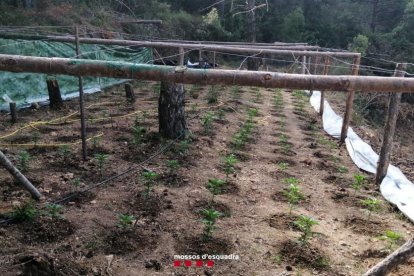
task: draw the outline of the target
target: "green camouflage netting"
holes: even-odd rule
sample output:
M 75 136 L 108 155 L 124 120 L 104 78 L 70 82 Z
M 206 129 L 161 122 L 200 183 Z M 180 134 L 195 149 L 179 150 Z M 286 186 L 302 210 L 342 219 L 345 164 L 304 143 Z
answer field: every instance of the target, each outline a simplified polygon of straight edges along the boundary
M 78 78 L 70 76 L 37 74 L 29 73 L 18 73 L 0 72 L 0 110 L 8 110 L 8 101 L 15 101 L 19 107 L 24 107 L 29 105 L 34 102 L 44 102 L 48 100 L 48 95 L 46 83 L 46 78 L 55 78 L 58 80 L 63 98 L 66 99 L 78 96 Z M 8 39 L 0 39 L 0 54 L 8 54 L 29 56 L 75 58 L 75 45 L 67 43 L 40 41 L 16 40 Z M 152 50 L 148 48 L 137 48 L 133 47 L 129 48 L 117 46 L 107 46 L 86 44 L 81 46 L 81 51 L 83 59 L 125 61 L 137 63 L 152 63 Z M 85 93 L 92 93 L 111 85 L 122 82 L 123 80 L 107 78 L 83 77 Z

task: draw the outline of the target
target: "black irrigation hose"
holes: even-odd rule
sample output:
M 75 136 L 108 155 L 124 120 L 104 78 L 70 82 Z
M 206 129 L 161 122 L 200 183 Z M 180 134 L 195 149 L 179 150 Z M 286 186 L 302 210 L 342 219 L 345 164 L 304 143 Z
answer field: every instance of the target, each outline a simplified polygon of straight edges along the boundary
M 120 178 L 136 170 L 141 167 L 146 163 L 152 160 L 160 155 L 170 148 L 176 142 L 184 136 L 188 131 L 188 130 L 182 133 L 176 138 L 170 142 L 163 148 L 145 160 L 123 172 L 109 178 L 98 183 L 96 183 L 88 187 L 74 193 L 72 193 L 60 199 L 53 201 L 52 204 L 64 203 L 71 199 L 76 197 L 80 195 L 85 192 L 86 192 L 103 185 L 109 182 Z M 4 225 L 12 222 L 15 220 L 12 218 L 0 221 L 0 225 Z M 199 112 L 189 120 L 193 119 L 199 116 L 200 112 Z

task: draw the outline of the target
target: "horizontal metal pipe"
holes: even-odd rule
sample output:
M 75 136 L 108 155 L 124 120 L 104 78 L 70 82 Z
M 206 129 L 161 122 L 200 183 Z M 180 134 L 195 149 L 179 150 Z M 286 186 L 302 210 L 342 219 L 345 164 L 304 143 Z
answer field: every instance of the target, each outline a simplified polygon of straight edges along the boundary
M 16 56 L 11 55 L 0 55 L 0 71 L 41 73 L 70 75 L 75 76 L 92 76 L 159 81 L 169 81 L 179 83 L 210 85 L 215 84 L 249 86 L 256 86 L 274 88 L 297 89 L 309 89 L 331 91 L 349 91 L 380 92 L 414 92 L 414 79 L 408 78 L 352 76 L 330 76 L 290 74 L 255 71 L 224 70 L 191 69 L 184 67 L 175 67 L 128 63 L 128 62 L 75 59 Z

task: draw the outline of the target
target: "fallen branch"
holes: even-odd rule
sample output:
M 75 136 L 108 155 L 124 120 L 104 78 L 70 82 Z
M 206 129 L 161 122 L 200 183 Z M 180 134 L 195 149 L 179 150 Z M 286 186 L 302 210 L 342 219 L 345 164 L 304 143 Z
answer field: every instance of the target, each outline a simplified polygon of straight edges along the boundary
M 386 275 L 393 269 L 399 265 L 405 262 L 409 259 L 414 256 L 414 239 L 411 239 L 398 249 L 386 258 L 372 268 L 363 275 L 366 276 L 379 276 Z

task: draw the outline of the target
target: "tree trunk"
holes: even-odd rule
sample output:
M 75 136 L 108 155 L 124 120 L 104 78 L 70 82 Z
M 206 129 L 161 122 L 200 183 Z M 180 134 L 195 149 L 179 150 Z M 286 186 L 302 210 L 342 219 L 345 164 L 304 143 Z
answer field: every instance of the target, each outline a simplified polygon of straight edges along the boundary
M 247 36 L 248 42 L 256 42 L 256 29 L 255 6 L 255 0 L 247 0 L 247 4 L 246 23 Z M 251 71 L 258 71 L 259 67 L 259 60 L 256 58 L 248 58 L 247 63 L 247 69 Z
M 166 82 L 161 82 L 160 94 L 159 101 L 159 131 L 162 137 L 170 139 L 175 139 L 181 136 L 187 129 L 185 113 L 185 92 L 183 84 L 178 84 Z
M 50 107 L 53 109 L 59 109 L 63 106 L 63 102 L 60 91 L 59 85 L 57 80 L 47 80 L 47 85 L 49 96 L 50 103 Z

